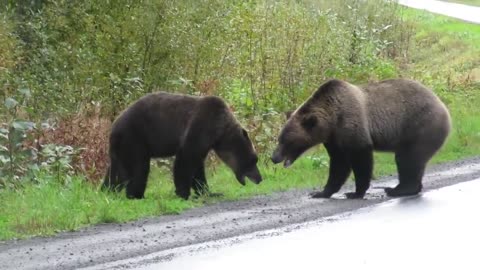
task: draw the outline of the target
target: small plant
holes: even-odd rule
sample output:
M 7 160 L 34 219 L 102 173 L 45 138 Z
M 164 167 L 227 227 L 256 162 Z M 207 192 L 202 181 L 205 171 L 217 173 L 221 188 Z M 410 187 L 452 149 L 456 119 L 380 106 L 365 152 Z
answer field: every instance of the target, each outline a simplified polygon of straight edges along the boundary
M 61 184 L 64 185 L 69 183 L 74 172 L 71 164 L 73 156 L 77 154 L 80 149 L 75 149 L 71 146 L 65 146 L 52 144 L 48 144 L 43 146 L 41 151 L 39 152 L 40 168 L 41 169 L 53 176 L 56 181 Z
M 312 161 L 312 166 L 314 169 L 318 169 L 322 167 L 327 168 L 329 167 L 329 157 L 325 154 L 318 154 L 316 155 L 312 155 L 307 157 L 308 159 Z
M 7 113 L 7 121 L 0 125 L 0 187 L 5 187 L 10 186 L 15 187 L 19 185 L 19 180 L 30 168 L 30 161 L 35 158 L 35 149 L 30 147 L 25 147 L 25 142 L 32 139 L 32 132 L 31 131 L 35 129 L 35 123 L 23 120 L 18 117 L 21 106 L 23 105 L 30 96 L 30 91 L 27 89 L 20 89 L 19 91 L 22 99 L 20 102 L 11 97 L 5 99 L 4 106 Z
M 38 136 L 46 130 L 51 129 L 50 124 L 44 123 L 39 125 L 30 121 L 26 121 L 21 118 L 25 111 L 28 111 L 27 100 L 31 97 L 29 89 L 23 88 L 18 90 L 19 94 L 19 101 L 11 97 L 5 99 L 4 106 L 7 113 L 6 117 L 6 121 L 0 124 L 0 188 L 4 188 L 8 187 L 15 188 L 19 187 L 22 179 L 36 179 L 36 176 L 40 170 L 52 174 L 56 180 L 64 184 L 67 183 L 68 177 L 62 180 L 64 174 L 68 176 L 72 174 L 71 165 L 72 157 L 79 151 L 70 146 L 55 145 L 53 144 L 41 145 Z
M 24 142 L 30 138 L 29 133 L 31 131 L 35 128 L 35 123 L 24 121 L 13 121 L 3 125 L 0 129 L 0 179 L 2 179 L 1 185 L 4 187 L 8 185 L 7 181 L 15 187 L 19 178 L 27 172 L 29 168 L 28 164 L 31 159 L 34 158 L 35 152 L 33 148 L 24 148 Z

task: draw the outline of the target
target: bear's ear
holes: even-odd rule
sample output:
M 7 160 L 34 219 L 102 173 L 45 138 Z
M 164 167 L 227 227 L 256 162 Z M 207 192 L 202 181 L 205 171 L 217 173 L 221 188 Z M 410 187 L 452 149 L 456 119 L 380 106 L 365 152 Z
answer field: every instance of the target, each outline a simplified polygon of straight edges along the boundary
M 311 115 L 306 117 L 302 120 L 301 124 L 306 130 L 310 130 L 315 126 L 317 122 L 317 118 L 313 115 Z
M 289 117 L 290 118 L 294 111 L 292 110 L 287 111 L 285 113 L 285 115 L 288 121 Z

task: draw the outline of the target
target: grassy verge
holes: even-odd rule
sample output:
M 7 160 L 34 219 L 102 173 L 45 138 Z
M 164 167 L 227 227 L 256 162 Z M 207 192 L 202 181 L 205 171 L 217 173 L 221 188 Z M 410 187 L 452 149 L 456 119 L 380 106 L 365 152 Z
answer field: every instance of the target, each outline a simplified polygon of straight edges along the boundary
M 303 157 L 287 170 L 279 166 L 272 166 L 265 158 L 260 165 L 265 181 L 260 185 L 249 184 L 242 188 L 234 179 L 233 174 L 223 166 L 218 166 L 214 172 L 209 171 L 209 182 L 214 192 L 224 192 L 224 198 L 201 198 L 196 200 L 184 201 L 174 197 L 171 175 L 160 170 L 152 170 L 145 200 L 138 201 L 126 200 L 123 195 L 99 193 L 96 187 L 86 184 L 82 178 L 75 178 L 67 185 L 50 182 L 28 186 L 16 192 L 0 191 L 0 200 L 2 204 L 0 211 L 0 239 L 22 238 L 37 235 L 51 235 L 58 231 L 73 230 L 92 224 L 111 222 L 122 222 L 144 217 L 178 213 L 186 209 L 221 200 L 233 200 L 295 188 L 309 188 L 322 186 L 326 178 L 328 158 L 321 146 Z M 433 158 L 433 163 L 443 162 L 480 154 L 480 107 L 480 71 L 478 67 L 480 63 L 480 26 L 461 22 L 444 17 L 418 11 L 406 10 L 404 16 L 416 26 L 416 34 L 415 41 L 407 61 L 403 59 L 398 60 L 398 73 L 403 76 L 417 79 L 432 87 L 446 103 L 450 109 L 454 125 L 454 129 L 447 143 L 440 153 Z M 393 173 L 396 171 L 391 154 L 376 154 L 375 174 L 377 177 Z

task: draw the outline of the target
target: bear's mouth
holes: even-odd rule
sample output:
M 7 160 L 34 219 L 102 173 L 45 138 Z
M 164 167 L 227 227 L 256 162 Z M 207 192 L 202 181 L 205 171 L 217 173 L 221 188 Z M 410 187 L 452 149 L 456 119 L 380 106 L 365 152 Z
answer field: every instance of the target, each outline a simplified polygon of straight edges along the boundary
M 292 157 L 280 156 L 276 156 L 272 158 L 273 163 L 276 164 L 277 164 L 283 161 L 284 168 L 288 168 L 289 167 L 295 162 L 296 158 Z
M 303 152 L 303 151 L 300 152 L 295 154 L 289 155 L 285 155 L 276 151 L 273 155 L 271 159 L 274 164 L 277 164 L 282 162 L 283 160 L 283 164 L 284 168 L 289 168 L 297 159 Z
M 247 170 L 243 175 L 237 176 L 237 180 L 240 181 L 238 182 L 244 186 L 246 185 L 245 177 L 246 178 L 247 178 L 252 182 L 256 184 L 259 184 L 263 180 L 261 175 L 257 167 L 255 165 L 254 167 Z
M 287 168 L 291 166 L 295 160 L 294 159 L 286 158 L 284 161 L 284 168 Z
M 241 177 L 237 177 L 238 182 L 243 186 L 245 186 L 246 185 L 245 176 L 239 176 Z

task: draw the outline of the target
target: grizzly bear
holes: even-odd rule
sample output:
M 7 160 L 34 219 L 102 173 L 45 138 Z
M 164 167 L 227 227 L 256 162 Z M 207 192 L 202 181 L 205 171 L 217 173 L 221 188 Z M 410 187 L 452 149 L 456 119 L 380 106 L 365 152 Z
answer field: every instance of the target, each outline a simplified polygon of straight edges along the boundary
M 102 188 L 114 191 L 118 191 L 125 187 L 127 197 L 138 199 L 144 198 L 151 158 L 175 156 L 173 174 L 176 194 L 181 198 L 188 199 L 192 188 L 197 195 L 209 193 L 208 185 L 205 175 L 204 161 L 209 151 L 213 149 L 223 162 L 234 171 L 237 180 L 245 186 L 245 176 L 257 184 L 261 182 L 262 178 L 257 167 L 257 155 L 247 133 L 237 121 L 228 106 L 221 98 L 213 96 L 199 97 L 161 92 L 146 95 L 127 108 L 113 123 L 109 140 L 109 146 L 110 166 L 105 178 Z
M 346 193 L 346 198 L 363 198 L 370 185 L 373 167 L 373 151 L 394 152 L 400 183 L 394 188 L 385 188 L 386 195 L 393 197 L 418 194 L 422 189 L 422 179 L 427 162 L 443 145 L 450 131 L 451 121 L 447 108 L 433 92 L 418 82 L 405 79 L 391 79 L 359 87 L 344 81 L 334 79 L 323 84 L 299 107 L 291 115 L 281 131 L 278 140 L 278 144 L 272 156 L 272 160 L 275 164 L 284 161 L 284 166 L 288 167 L 305 151 L 315 145 L 323 143 L 330 158 L 329 175 L 323 191 L 310 193 L 312 198 L 327 198 L 339 191 L 353 170 L 355 181 L 355 192 Z

